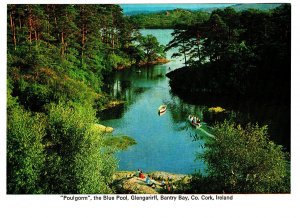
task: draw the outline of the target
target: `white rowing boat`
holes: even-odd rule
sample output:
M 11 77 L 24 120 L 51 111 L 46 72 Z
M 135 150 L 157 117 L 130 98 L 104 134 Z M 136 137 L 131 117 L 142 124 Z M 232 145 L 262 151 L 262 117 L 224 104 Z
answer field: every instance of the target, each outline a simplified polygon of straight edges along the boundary
M 189 114 L 188 119 L 191 124 L 192 125 L 197 128 L 200 128 L 202 125 L 199 118 L 198 118 L 194 116 L 190 115 Z

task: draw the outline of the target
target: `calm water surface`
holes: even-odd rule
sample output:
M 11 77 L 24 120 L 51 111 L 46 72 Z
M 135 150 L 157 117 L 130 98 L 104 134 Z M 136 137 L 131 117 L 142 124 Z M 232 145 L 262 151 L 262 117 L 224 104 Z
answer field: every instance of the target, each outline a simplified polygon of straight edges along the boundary
M 272 106 L 272 104 L 264 104 L 253 102 L 244 103 L 234 102 L 226 105 L 212 99 L 208 102 L 201 102 L 199 98 L 197 103 L 191 101 L 190 104 L 178 97 L 172 94 L 169 85 L 169 80 L 164 74 L 179 67 L 183 66 L 183 61 L 179 59 L 171 59 L 171 55 L 173 51 L 168 51 L 167 58 L 172 61 L 166 64 L 147 67 L 143 67 L 139 69 L 134 68 L 117 72 L 107 81 L 107 90 L 113 97 L 127 101 L 125 106 L 111 110 L 105 111 L 100 115 L 103 124 L 115 128 L 114 135 L 127 135 L 134 138 L 137 142 L 137 144 L 124 151 L 117 153 L 120 170 L 136 170 L 139 168 L 147 172 L 152 171 L 164 171 L 187 174 L 192 173 L 196 170 L 203 170 L 204 164 L 199 161 L 195 161 L 196 154 L 203 151 L 203 145 L 207 139 L 207 135 L 194 129 L 187 121 L 188 114 L 195 114 L 203 118 L 205 122 L 212 123 L 217 120 L 206 112 L 208 107 L 215 106 L 220 106 L 225 107 L 227 112 L 226 117 L 220 117 L 219 122 L 225 118 L 232 118 L 239 123 L 257 122 L 261 125 L 269 125 L 271 137 L 279 141 L 289 145 L 289 120 L 287 115 L 289 110 L 287 105 L 277 106 Z M 141 30 L 142 35 L 152 34 L 157 37 L 158 41 L 162 44 L 166 45 L 172 38 L 171 36 L 172 30 Z M 168 107 L 167 111 L 163 116 L 158 116 L 158 107 L 165 103 Z M 230 104 L 235 106 L 230 109 Z
M 172 60 L 167 64 L 128 70 L 117 72 L 113 77 L 109 84 L 110 94 L 115 97 L 122 98 L 128 102 L 124 107 L 104 112 L 101 116 L 103 124 L 111 126 L 115 129 L 114 134 L 119 135 L 127 135 L 134 138 L 138 143 L 125 151 L 118 152 L 119 170 L 135 170 L 139 168 L 145 171 L 152 171 L 157 170 L 178 173 L 192 173 L 196 170 L 203 169 L 203 164 L 199 161 L 195 161 L 196 153 L 202 151 L 203 140 L 195 140 L 197 136 L 197 130 L 193 129 L 187 121 L 187 117 L 190 112 L 201 113 L 201 107 L 193 105 L 185 104 L 177 97 L 171 94 L 168 79 L 165 74 L 171 70 L 183 66 L 182 60 Z M 141 30 L 143 35 L 152 34 L 157 37 L 160 43 L 166 45 L 171 39 L 172 30 Z M 158 115 L 158 107 L 163 104 L 167 104 L 168 108 L 167 112 L 161 116 Z M 167 53 L 167 58 L 171 60 L 171 55 L 172 51 Z

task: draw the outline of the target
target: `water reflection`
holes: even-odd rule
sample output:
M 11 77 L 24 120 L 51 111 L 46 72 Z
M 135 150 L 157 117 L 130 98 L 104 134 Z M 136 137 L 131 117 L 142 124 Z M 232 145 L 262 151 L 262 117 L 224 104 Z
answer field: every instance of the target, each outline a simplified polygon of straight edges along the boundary
M 173 94 L 169 86 L 169 79 L 164 76 L 172 69 L 182 66 L 181 60 L 174 60 L 166 64 L 147 67 L 134 68 L 116 72 L 108 78 L 105 78 L 106 90 L 113 97 L 120 99 L 125 100 L 126 104 L 113 110 L 104 111 L 101 116 L 103 124 L 115 128 L 114 134 L 123 134 L 135 138 L 137 144 L 124 151 L 118 153 L 119 165 L 119 170 L 131 170 L 142 169 L 147 172 L 159 170 L 177 173 L 191 173 L 197 170 L 204 170 L 204 164 L 199 161 L 194 162 L 197 152 L 202 152 L 206 141 L 211 140 L 208 136 L 192 127 L 187 120 L 189 114 L 197 115 L 202 120 L 208 124 L 203 127 L 209 132 L 210 125 L 217 121 L 221 121 L 225 119 L 233 119 L 240 123 L 255 122 L 257 121 L 260 125 L 265 124 L 269 124 L 270 131 L 276 130 L 279 138 L 281 134 L 286 140 L 286 132 L 289 127 L 289 120 L 282 120 L 282 115 L 287 112 L 284 107 L 279 107 L 275 110 L 268 104 L 253 103 L 245 104 L 239 104 L 239 99 L 225 99 L 227 98 L 216 99 L 200 96 L 192 96 L 184 97 Z M 167 38 L 171 39 L 171 30 L 151 30 L 151 32 L 156 34 L 161 37 L 166 41 Z M 207 108 L 217 106 L 221 106 L 227 110 L 223 113 L 215 114 L 207 112 Z M 158 107 L 163 104 L 166 104 L 168 109 L 163 116 L 158 116 L 157 111 Z M 278 125 L 282 125 L 286 128 L 284 131 L 278 131 Z
M 186 120 L 186 115 L 192 111 L 197 112 L 197 107 L 193 105 L 191 106 L 186 104 L 182 105 L 180 99 L 170 94 L 168 79 L 164 76 L 168 69 L 167 65 L 156 65 L 158 66 L 141 68 L 140 71 L 133 69 L 116 72 L 113 78 L 110 79 L 109 90 L 111 96 L 118 97 L 126 101 L 124 108 L 113 110 L 109 110 L 102 114 L 102 123 L 116 128 L 114 134 L 124 134 L 135 138 L 137 144 L 124 151 L 118 153 L 119 167 L 122 170 L 135 170 L 140 167 L 145 171 L 152 171 L 157 170 L 168 171 L 176 173 L 191 173 L 196 170 L 203 169 L 203 163 L 194 161 L 196 156 L 196 152 L 201 152 L 204 142 L 201 137 L 191 125 Z M 167 110 L 163 116 L 158 116 L 158 107 L 163 104 L 167 104 Z
M 174 96 L 181 96 L 179 98 L 183 105 L 185 104 L 204 105 L 203 107 L 199 106 L 202 111 L 198 111 L 199 114 L 202 113 L 203 120 L 211 125 L 217 122 L 221 122 L 225 120 L 232 120 L 242 125 L 245 125 L 250 122 L 254 124 L 264 125 L 268 125 L 268 130 L 271 140 L 278 144 L 281 144 L 286 151 L 290 152 L 290 115 L 290 101 L 288 95 L 286 100 L 278 99 L 274 95 L 270 94 L 267 98 L 262 99 L 254 98 L 240 99 L 224 96 L 216 97 L 212 98 L 211 96 L 196 96 L 184 95 L 184 93 L 177 93 L 175 94 L 171 92 Z M 226 109 L 226 111 L 222 113 L 212 113 L 207 110 L 210 107 L 214 107 L 219 106 Z

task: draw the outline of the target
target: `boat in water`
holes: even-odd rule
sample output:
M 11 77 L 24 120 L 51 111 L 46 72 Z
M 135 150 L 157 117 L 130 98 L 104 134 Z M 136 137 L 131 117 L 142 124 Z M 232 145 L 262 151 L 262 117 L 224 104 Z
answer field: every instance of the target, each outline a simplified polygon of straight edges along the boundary
M 160 116 L 164 114 L 165 113 L 167 109 L 167 105 L 161 105 L 158 109 L 158 115 L 160 115 Z
M 202 125 L 199 118 L 195 116 L 190 115 L 189 114 L 188 119 L 191 124 L 192 125 L 197 128 L 200 128 Z

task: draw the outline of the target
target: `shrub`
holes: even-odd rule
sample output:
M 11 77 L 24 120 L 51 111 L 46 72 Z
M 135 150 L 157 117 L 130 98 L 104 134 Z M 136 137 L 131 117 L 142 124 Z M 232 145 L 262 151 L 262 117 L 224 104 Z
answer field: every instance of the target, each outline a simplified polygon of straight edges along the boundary
M 7 125 L 7 193 L 14 194 L 42 193 L 42 189 L 40 185 L 40 179 L 45 159 L 44 148 L 42 142 L 43 137 L 45 133 L 45 119 L 39 115 L 34 116 L 30 113 L 26 111 L 16 104 L 16 100 L 14 102 L 9 94 Z
M 269 139 L 267 132 L 267 126 L 260 127 L 257 125 L 248 124 L 244 129 L 239 125 L 233 124 L 226 121 L 223 123 L 217 124 L 214 129 L 215 140 L 207 144 L 204 153 L 198 155 L 198 158 L 204 160 L 207 166 L 207 178 L 216 183 L 213 192 L 240 193 L 271 193 L 290 192 L 289 175 L 289 164 L 287 160 L 286 155 L 282 150 L 282 146 L 276 144 Z
M 96 122 L 95 116 L 91 106 L 81 106 L 75 103 L 68 103 L 66 104 L 60 103 L 56 105 L 53 104 L 49 106 L 49 126 L 47 130 L 48 140 L 52 143 L 50 147 L 51 159 L 51 163 L 56 163 L 54 170 L 52 165 L 47 171 L 50 177 L 46 179 L 49 182 L 48 187 L 55 187 L 49 192 L 58 193 L 70 193 L 74 194 L 85 193 L 111 193 L 109 186 L 112 180 L 112 175 L 116 167 L 116 163 L 114 158 L 108 149 L 102 146 L 103 142 L 103 136 L 92 129 L 92 124 Z M 52 181 L 60 186 L 52 185 Z M 58 173 L 63 176 L 57 178 Z

